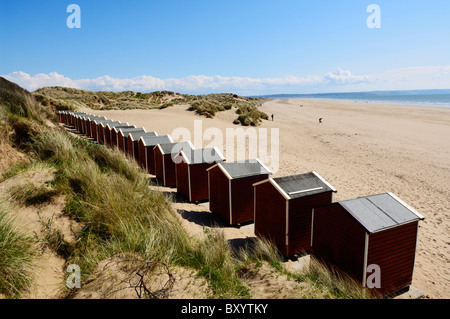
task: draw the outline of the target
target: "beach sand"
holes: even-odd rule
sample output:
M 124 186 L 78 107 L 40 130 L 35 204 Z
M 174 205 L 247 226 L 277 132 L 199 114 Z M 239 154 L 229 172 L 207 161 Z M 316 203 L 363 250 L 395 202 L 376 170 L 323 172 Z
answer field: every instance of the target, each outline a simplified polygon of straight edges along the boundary
M 273 177 L 316 171 L 338 190 L 334 197 L 335 201 L 388 192 L 394 193 L 424 216 L 425 220 L 420 224 L 413 281 L 413 286 L 421 290 L 431 298 L 450 298 L 450 186 L 450 108 L 441 108 L 389 105 L 310 99 L 268 101 L 260 108 L 269 115 L 274 114 L 274 121 L 264 121 L 259 128 L 269 128 L 269 154 L 270 150 L 270 128 L 279 128 L 279 169 L 273 173 Z M 190 130 L 194 142 L 194 120 L 201 120 L 202 132 L 210 128 L 219 128 L 225 137 L 226 128 L 239 128 L 231 123 L 237 116 L 233 110 L 219 113 L 214 119 L 207 119 L 187 110 L 187 106 L 176 106 L 161 110 L 100 111 L 87 109 L 81 111 L 105 116 L 109 119 L 126 121 L 133 125 L 145 127 L 147 131 L 157 131 L 159 135 L 172 134 L 173 130 L 181 127 Z M 237 240 L 254 236 L 251 225 L 240 229 L 229 228 L 228 240 Z M 197 205 L 181 202 L 174 205 L 183 217 L 192 216 L 196 205 L 207 214 L 208 205 Z M 225 140 L 216 139 L 211 144 L 209 140 L 203 140 L 204 146 L 216 145 L 222 150 L 228 161 L 239 159 L 226 157 Z M 204 223 L 188 221 L 184 224 L 200 234 Z

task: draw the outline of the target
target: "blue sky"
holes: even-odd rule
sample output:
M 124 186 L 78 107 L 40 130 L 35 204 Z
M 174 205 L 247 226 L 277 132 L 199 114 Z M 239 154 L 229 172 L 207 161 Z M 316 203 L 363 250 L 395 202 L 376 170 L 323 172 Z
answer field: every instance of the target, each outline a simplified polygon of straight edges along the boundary
M 96 90 L 132 90 L 144 92 L 165 89 L 188 93 L 232 92 L 245 95 L 284 93 L 304 93 L 407 89 L 450 88 L 450 0 L 413 1 L 357 0 L 338 1 L 332 0 L 305 1 L 301 0 L 277 1 L 255 0 L 203 1 L 148 0 L 118 1 L 45 0 L 41 1 L 0 0 L 0 74 L 30 90 L 49 85 L 60 85 Z M 72 2 L 81 8 L 81 28 L 69 29 L 65 23 L 69 14 L 66 9 Z M 372 2 L 381 8 L 381 29 L 369 29 L 366 22 L 370 14 L 365 10 Z

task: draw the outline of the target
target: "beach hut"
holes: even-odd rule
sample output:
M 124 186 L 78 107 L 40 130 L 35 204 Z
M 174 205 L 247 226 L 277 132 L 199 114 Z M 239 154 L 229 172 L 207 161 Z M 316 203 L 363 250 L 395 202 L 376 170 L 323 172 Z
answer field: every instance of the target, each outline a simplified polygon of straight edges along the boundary
M 94 116 L 94 115 L 86 113 L 82 114 L 79 114 L 77 117 L 77 127 L 76 127 L 78 132 L 82 134 L 85 134 L 86 131 L 85 127 L 86 123 L 88 117 Z
M 100 118 L 100 117 L 95 115 L 89 114 L 84 116 L 83 115 L 82 120 L 81 133 L 87 136 L 91 135 L 90 134 L 90 120 L 93 118 Z
M 89 137 L 93 138 L 95 141 L 97 137 L 97 127 L 96 120 L 92 120 L 94 121 L 90 121 L 90 127 L 91 125 L 90 131 L 90 135 Z
M 72 123 L 75 130 L 79 132 L 80 122 L 80 117 L 84 115 L 86 115 L 86 113 L 82 112 L 72 113 Z
M 72 111 L 67 115 L 69 115 L 67 119 L 68 121 L 68 125 L 75 128 L 76 123 L 76 119 L 77 115 L 81 114 L 85 114 L 85 112 L 76 111 Z
M 100 123 L 105 122 L 113 122 L 113 120 L 103 119 L 96 119 L 90 122 L 91 128 L 91 132 L 92 136 L 91 136 L 94 140 L 98 142 L 99 138 L 99 133 L 98 135 L 99 130 L 99 127 Z
M 78 132 L 82 134 L 83 132 L 83 125 L 85 117 L 91 115 L 89 114 L 81 114 L 77 116 L 77 123 L 76 128 Z
M 135 126 L 134 125 L 130 125 L 126 122 L 115 122 L 111 123 L 106 123 L 106 125 L 104 129 L 104 144 L 110 147 L 112 147 L 112 132 L 114 128 L 120 129 L 121 128 L 135 128 Z M 114 135 L 114 139 L 116 140 L 117 139 L 116 135 Z
M 64 119 L 64 124 L 68 126 L 70 126 L 70 121 L 72 116 L 72 112 L 74 111 L 67 110 L 66 112 L 65 110 Z
M 164 135 L 162 136 L 141 136 L 138 142 L 138 148 L 139 158 L 138 162 L 142 168 L 146 169 L 147 173 L 155 175 L 154 149 L 155 146 L 159 144 L 173 143 L 172 137 L 169 135 Z
M 65 111 L 56 111 L 56 115 L 57 113 L 59 123 L 64 123 L 64 119 Z
M 57 111 L 58 116 L 59 120 L 60 123 L 68 125 L 68 118 L 70 115 L 72 111 L 66 110 L 59 110 L 61 111 Z
M 114 123 L 118 121 L 110 120 L 101 120 L 97 122 L 96 128 L 97 126 L 96 141 L 101 144 L 104 144 L 105 134 L 105 129 L 107 124 L 110 123 Z
M 425 218 L 392 193 L 386 193 L 342 201 L 314 209 L 313 216 L 313 228 L 311 253 L 316 259 L 320 260 L 330 267 L 335 267 L 347 273 L 362 285 L 366 289 L 370 288 L 372 294 L 379 297 L 384 297 L 404 289 L 408 289 L 412 282 L 419 222 Z M 379 282 L 376 281 L 378 270 Z
M 275 178 L 269 178 L 265 180 L 254 184 L 254 190 L 255 210 L 254 214 L 255 232 L 257 236 L 271 240 L 282 254 L 286 257 L 292 256 L 298 253 L 310 251 L 311 239 L 312 213 L 314 208 L 331 203 L 333 194 L 337 190 L 317 173 L 313 171 L 308 173 Z
M 73 128 L 72 120 L 73 122 L 74 112 L 76 111 L 67 111 L 65 119 L 67 121 L 65 122 L 68 126 L 72 126 Z
M 84 112 L 82 113 L 74 114 L 73 117 L 73 125 L 74 129 L 78 131 L 79 125 L 79 117 L 84 114 L 85 114 Z
M 225 159 L 221 152 L 215 147 L 214 148 L 194 149 L 187 151 L 182 151 L 174 157 L 176 165 L 176 180 L 177 192 L 179 193 L 191 202 L 196 202 L 206 200 L 208 199 L 208 174 L 207 169 L 217 163 L 224 162 Z
M 57 111 L 59 119 L 59 122 L 63 124 L 67 123 L 66 122 L 67 111 L 65 110 L 59 110 L 61 111 Z
M 80 122 L 78 130 L 81 134 L 86 134 L 86 121 L 87 121 L 89 117 L 93 117 L 96 115 L 88 114 L 83 114 L 79 116 L 79 120 Z
M 76 131 L 80 132 L 81 120 L 81 116 L 85 115 L 86 113 L 82 112 L 84 113 L 76 114 L 74 116 L 74 127 Z
M 112 127 L 111 132 L 110 130 L 111 134 L 110 147 L 113 148 L 117 148 L 118 146 L 118 139 L 119 131 L 122 129 L 129 129 L 136 128 L 134 125 L 130 127 L 126 126 L 122 126 Z
M 92 137 L 91 127 L 92 129 L 91 123 L 92 121 L 97 120 L 106 119 L 106 117 L 102 116 L 90 115 L 85 117 L 83 125 L 83 133 L 89 137 Z
M 176 186 L 176 170 L 175 163 L 173 157 L 177 155 L 182 149 L 187 152 L 194 148 L 190 141 L 186 142 L 170 143 L 161 144 L 157 144 L 154 148 L 154 153 L 155 173 L 156 177 L 161 184 L 162 185 L 168 187 Z
M 69 110 L 65 110 L 63 111 L 62 112 L 62 123 L 66 125 L 68 125 L 69 121 L 69 117 L 71 116 L 71 112 L 73 112 Z
M 126 143 L 127 150 L 127 154 L 133 158 L 138 162 L 139 162 L 139 151 L 138 142 L 141 136 L 142 137 L 152 137 L 157 136 L 156 132 L 145 132 L 138 131 L 140 132 L 131 132 L 127 137 L 127 145 Z
M 254 217 L 254 189 L 253 184 L 268 179 L 271 172 L 258 158 L 250 160 L 235 162 L 227 162 L 219 163 L 207 169 L 208 173 L 209 201 L 210 211 L 225 221 L 230 225 L 235 225 L 253 221 Z
M 102 121 L 98 123 L 97 128 L 97 141 L 102 144 L 105 144 L 106 132 L 106 128 L 109 123 L 111 125 L 120 123 L 119 121 L 109 120 L 106 121 Z
M 66 110 L 64 111 L 63 112 L 63 124 L 68 125 L 69 125 L 69 120 L 71 116 L 71 113 L 74 111 Z
M 127 139 L 129 134 L 133 132 L 133 133 L 142 132 L 140 133 L 145 133 L 145 128 L 141 127 L 137 127 L 139 128 L 122 128 L 118 130 L 117 139 L 117 145 L 118 149 L 122 151 L 126 154 L 127 154 Z

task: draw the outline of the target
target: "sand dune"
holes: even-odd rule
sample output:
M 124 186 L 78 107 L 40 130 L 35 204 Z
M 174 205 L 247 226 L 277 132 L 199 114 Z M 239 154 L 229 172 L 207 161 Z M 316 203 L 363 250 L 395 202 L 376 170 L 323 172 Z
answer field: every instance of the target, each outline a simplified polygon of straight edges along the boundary
M 273 176 L 279 176 L 306 172 L 315 170 L 339 190 L 333 199 L 340 200 L 386 192 L 393 192 L 425 216 L 425 220 L 420 225 L 413 285 L 432 298 L 450 298 L 450 270 L 448 266 L 450 258 L 450 181 L 450 108 L 438 108 L 372 104 L 305 99 L 301 100 L 276 100 L 264 103 L 261 109 L 268 114 L 274 114 L 274 121 L 264 121 L 260 128 L 279 128 L 280 145 L 279 168 Z M 157 131 L 159 135 L 171 134 L 175 128 L 185 127 L 194 135 L 194 120 L 202 120 L 202 129 L 220 128 L 225 136 L 226 128 L 237 128 L 231 122 L 236 116 L 232 110 L 220 113 L 215 119 L 206 119 L 186 110 L 188 106 L 176 106 L 162 110 L 97 111 L 86 109 L 82 111 L 103 115 L 109 118 L 128 122 L 137 126 L 143 126 L 149 131 Z M 220 141 L 215 140 L 212 144 L 221 148 L 226 157 L 226 150 Z M 211 142 L 204 140 L 205 145 Z

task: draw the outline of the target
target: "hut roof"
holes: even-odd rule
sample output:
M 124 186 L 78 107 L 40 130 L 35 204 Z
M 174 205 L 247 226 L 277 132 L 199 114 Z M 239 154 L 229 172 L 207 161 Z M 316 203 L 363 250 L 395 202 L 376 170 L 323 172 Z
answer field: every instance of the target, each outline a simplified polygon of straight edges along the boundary
M 90 115 L 91 114 L 84 113 L 80 113 L 82 114 L 74 114 L 75 117 L 79 119 L 83 119 Z
M 413 221 L 418 220 L 423 220 L 424 217 L 392 193 L 386 193 L 382 194 L 374 195 L 339 202 L 340 205 L 347 211 L 370 233 L 376 232 L 384 229 L 393 227 Z
M 186 152 L 182 150 L 177 156 L 182 156 L 187 164 L 195 164 L 208 163 L 212 163 L 225 160 L 225 158 L 219 150 L 215 147 L 211 148 L 197 149 L 192 149 Z
M 87 115 L 82 115 L 83 118 L 92 120 L 99 119 L 105 119 L 107 118 L 103 116 L 99 116 L 90 114 L 85 114 Z
M 115 127 L 124 127 L 124 128 L 129 126 L 131 128 L 135 128 L 135 126 L 132 126 L 130 125 L 126 122 L 113 122 L 111 123 L 106 123 L 106 126 L 110 128 L 111 129 Z
M 110 119 L 106 119 L 107 118 L 103 119 L 93 119 L 92 121 L 97 124 L 103 123 L 107 122 L 105 123 L 110 123 L 114 122 L 114 121 Z
M 270 182 L 283 196 L 284 198 L 288 200 L 297 198 L 321 193 L 331 191 L 336 192 L 336 189 L 332 186 L 324 179 L 317 173 L 314 170 L 313 172 L 289 176 L 274 178 L 270 178 L 266 180 L 253 184 L 255 186 L 266 182 Z
M 69 110 L 65 111 L 66 113 L 74 115 L 87 114 L 87 113 L 79 111 L 70 111 Z
M 178 154 L 181 150 L 188 151 L 189 151 L 194 148 L 191 142 L 189 141 L 181 141 L 183 142 L 171 143 L 161 143 L 155 146 L 155 148 L 158 147 L 161 151 L 162 154 Z
M 112 130 L 116 131 L 117 134 L 119 134 L 119 131 L 133 130 L 136 129 L 141 129 L 143 128 L 138 128 L 133 125 L 134 126 L 129 127 L 125 127 L 122 125 L 118 125 L 120 126 L 114 126 L 113 125 Z
M 144 136 L 148 136 L 152 137 L 153 136 L 157 136 L 157 133 L 155 132 L 146 132 L 144 128 L 144 131 L 139 131 L 135 132 L 133 131 L 129 133 L 129 137 L 130 136 L 132 141 L 136 141 L 140 139 L 140 137 Z
M 118 134 L 121 130 L 123 138 L 124 137 L 128 137 L 129 134 L 134 133 L 146 133 L 145 130 L 146 129 L 141 127 L 139 128 L 121 128 L 118 130 Z
M 164 135 L 160 136 L 141 136 L 140 138 L 145 146 L 154 146 L 160 144 L 169 143 L 173 143 L 173 141 L 170 135 Z
M 105 127 L 109 124 L 116 124 L 121 122 L 117 121 L 113 121 L 109 122 L 110 121 L 106 121 L 104 122 L 100 122 L 99 125 L 100 125 L 104 127 Z
M 207 170 L 209 170 L 216 166 L 219 166 L 223 172 L 227 175 L 229 179 L 234 179 L 263 174 L 272 174 L 269 168 L 268 168 L 258 159 L 251 159 L 249 160 L 233 162 L 225 162 L 219 163 L 212 167 Z

